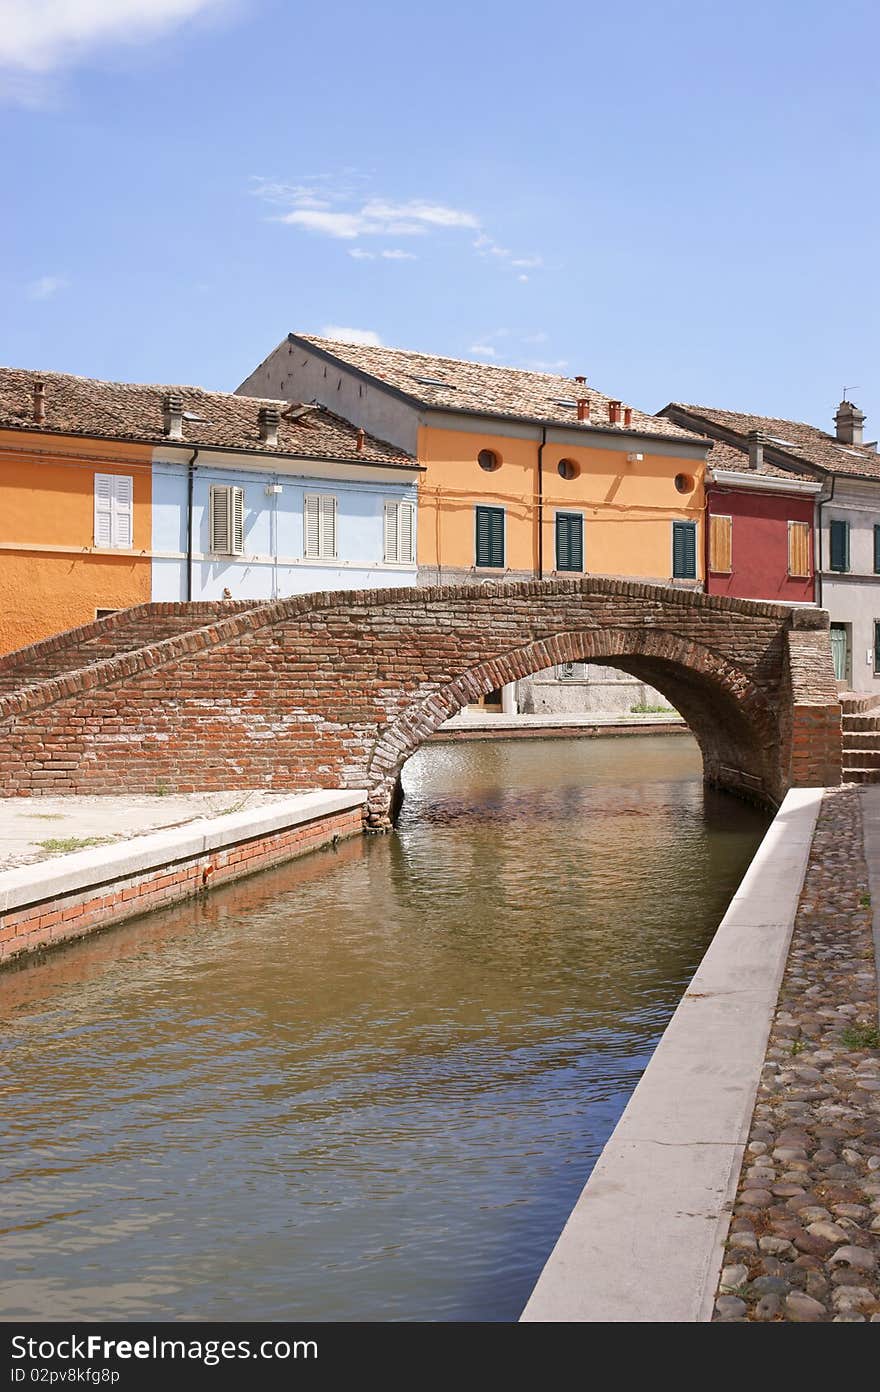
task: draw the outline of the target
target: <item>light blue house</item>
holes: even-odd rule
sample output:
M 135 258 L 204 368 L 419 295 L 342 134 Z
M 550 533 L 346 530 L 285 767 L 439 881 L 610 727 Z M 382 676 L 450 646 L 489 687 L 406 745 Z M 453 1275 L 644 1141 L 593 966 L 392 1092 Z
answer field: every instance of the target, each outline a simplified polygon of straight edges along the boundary
M 338 418 L 324 408 L 183 388 L 164 392 L 164 440 L 154 448 L 152 468 L 152 599 L 157 600 L 269 599 L 312 591 L 416 584 L 417 480 L 422 469 L 411 456 Z

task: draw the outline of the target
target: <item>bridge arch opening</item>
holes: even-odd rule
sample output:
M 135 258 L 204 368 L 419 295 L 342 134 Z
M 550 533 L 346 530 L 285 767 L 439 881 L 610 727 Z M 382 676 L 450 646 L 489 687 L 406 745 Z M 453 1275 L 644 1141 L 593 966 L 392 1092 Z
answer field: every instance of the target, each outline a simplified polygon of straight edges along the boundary
M 562 633 L 496 656 L 468 669 L 427 696 L 413 702 L 379 734 L 369 767 L 368 821 L 376 831 L 390 828 L 399 806 L 401 771 L 405 762 L 447 719 L 494 690 L 562 663 L 599 663 L 616 668 L 659 691 L 683 717 L 701 750 L 705 782 L 770 805 L 778 804 L 782 792 L 778 785 L 778 759 L 772 757 L 780 735 L 778 719 L 767 698 L 743 672 L 708 647 L 662 630 L 609 629 Z

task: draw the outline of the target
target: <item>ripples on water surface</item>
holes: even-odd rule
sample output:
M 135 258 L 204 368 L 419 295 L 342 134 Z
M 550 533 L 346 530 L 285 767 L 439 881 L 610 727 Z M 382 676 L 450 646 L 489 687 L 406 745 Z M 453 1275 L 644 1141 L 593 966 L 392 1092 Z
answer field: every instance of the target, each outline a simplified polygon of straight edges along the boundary
M 439 744 L 414 756 L 404 773 L 407 793 L 397 836 L 359 839 L 69 948 L 39 967 L 0 975 L 3 1010 L 3 1316 L 9 1318 L 515 1319 L 759 840 L 767 818 L 724 795 L 703 794 L 698 753 L 689 737 Z

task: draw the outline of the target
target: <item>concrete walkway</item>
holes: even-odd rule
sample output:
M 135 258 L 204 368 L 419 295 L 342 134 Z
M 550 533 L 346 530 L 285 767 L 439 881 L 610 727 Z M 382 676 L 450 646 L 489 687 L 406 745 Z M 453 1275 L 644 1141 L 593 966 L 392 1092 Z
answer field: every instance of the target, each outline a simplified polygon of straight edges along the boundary
M 0 871 L 97 846 L 111 844 L 150 832 L 184 826 L 198 819 L 218 817 L 241 811 L 263 808 L 290 797 L 288 792 L 238 791 L 163 795 L 29 797 L 0 800 Z
M 638 729 L 660 725 L 683 727 L 685 723 L 675 711 L 639 715 L 627 714 L 589 713 L 567 714 L 507 714 L 466 708 L 439 726 L 440 731 L 469 730 L 506 731 L 535 731 L 563 729 L 574 731 L 579 729 L 590 730 L 601 727 Z

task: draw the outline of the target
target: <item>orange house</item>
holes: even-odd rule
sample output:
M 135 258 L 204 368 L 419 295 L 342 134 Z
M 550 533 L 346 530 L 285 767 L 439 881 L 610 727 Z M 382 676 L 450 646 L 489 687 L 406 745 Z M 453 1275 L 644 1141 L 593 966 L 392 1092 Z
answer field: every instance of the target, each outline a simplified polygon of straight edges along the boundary
M 238 388 L 249 395 L 320 402 L 355 424 L 413 454 L 426 469 L 418 488 L 418 574 L 422 583 L 454 583 L 493 578 L 526 579 L 576 573 L 607 574 L 694 586 L 703 581 L 704 476 L 708 442 L 665 419 L 649 415 L 595 390 L 582 377 L 571 378 L 291 333 Z
M 0 652 L 8 652 L 65 629 L 92 621 L 103 612 L 149 601 L 151 586 L 151 445 L 89 435 L 83 426 L 89 417 L 89 381 L 64 375 L 0 369 L 0 485 L 4 505 L 0 509 Z

